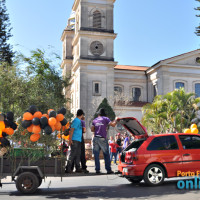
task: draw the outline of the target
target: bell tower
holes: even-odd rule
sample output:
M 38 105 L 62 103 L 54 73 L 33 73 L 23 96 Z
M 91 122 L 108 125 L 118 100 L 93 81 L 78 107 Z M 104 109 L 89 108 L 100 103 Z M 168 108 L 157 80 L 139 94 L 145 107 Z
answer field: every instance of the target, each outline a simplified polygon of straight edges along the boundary
M 62 66 L 64 76 L 67 72 L 71 72 L 71 89 L 70 87 L 71 94 L 70 96 L 72 101 L 71 106 L 71 112 L 75 114 L 77 109 L 81 108 L 85 111 L 86 117 L 86 124 L 88 127 L 96 109 L 90 110 L 95 99 L 109 98 L 110 96 L 114 96 L 114 67 L 117 64 L 114 60 L 114 41 L 116 37 L 113 26 L 113 13 L 115 0 L 75 0 L 72 9 L 74 16 L 74 24 L 71 29 L 69 26 L 64 31 L 62 37 L 64 52 L 67 52 L 71 55 L 63 56 Z M 91 134 L 88 130 L 86 136 L 89 140 Z

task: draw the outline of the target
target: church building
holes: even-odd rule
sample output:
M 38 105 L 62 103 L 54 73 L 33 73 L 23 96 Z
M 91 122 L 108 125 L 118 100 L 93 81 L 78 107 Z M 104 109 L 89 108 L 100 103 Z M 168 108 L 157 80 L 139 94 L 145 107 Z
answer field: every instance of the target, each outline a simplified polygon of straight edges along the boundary
M 72 8 L 72 12 L 67 25 L 62 34 L 61 39 L 63 46 L 63 58 L 61 66 L 63 70 L 63 76 L 70 76 L 70 87 L 65 90 L 66 97 L 71 99 L 70 110 L 75 115 L 78 108 L 83 109 L 86 115 L 86 124 L 89 128 L 93 116 L 99 104 L 103 98 L 107 98 L 110 104 L 114 109 L 117 116 L 135 117 L 140 121 L 142 117 L 142 107 L 147 103 L 152 101 L 156 95 L 162 95 L 172 91 L 177 88 L 184 87 L 187 92 L 193 92 L 200 97 L 200 50 L 196 50 L 159 61 L 150 67 L 144 66 L 136 66 L 118 65 L 116 58 L 114 58 L 114 41 L 117 35 L 114 30 L 113 23 L 113 13 L 115 0 L 75 0 Z M 91 135 L 88 130 L 86 137 L 90 139 Z

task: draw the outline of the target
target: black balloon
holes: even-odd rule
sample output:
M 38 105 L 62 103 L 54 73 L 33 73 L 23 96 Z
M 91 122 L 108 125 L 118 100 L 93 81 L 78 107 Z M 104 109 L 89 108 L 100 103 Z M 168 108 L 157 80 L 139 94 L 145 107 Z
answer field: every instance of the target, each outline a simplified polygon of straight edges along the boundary
M 58 112 L 58 114 L 62 114 L 65 115 L 66 113 L 66 108 L 62 107 L 64 108 L 61 108 Z
M 45 133 L 48 135 L 50 135 L 52 132 L 52 128 L 50 126 L 46 126 L 44 129 Z
M 14 122 L 13 121 L 10 127 L 14 130 L 18 129 L 17 128 L 17 124 Z
M 32 115 L 33 114 L 37 111 L 38 111 L 37 107 L 33 105 L 29 107 L 29 111 Z
M 2 131 L 2 135 L 3 137 L 7 137 L 9 135 L 7 133 L 3 132 Z
M 56 118 L 56 112 L 52 110 L 52 111 L 49 112 L 49 117 L 53 117 Z
M 0 138 L 1 146 L 3 147 L 10 146 L 10 142 L 4 137 L 5 138 Z
M 13 122 L 9 120 L 4 120 L 4 122 L 6 127 L 11 127 L 11 126 Z
M 32 121 L 30 120 L 26 120 L 22 121 L 22 127 L 26 129 L 27 128 L 32 124 Z
M 42 124 L 40 125 L 41 129 L 43 129 L 48 125 L 44 125 Z
M 40 125 L 40 119 L 36 117 L 32 119 L 32 124 L 36 125 Z
M 48 119 L 45 117 L 41 117 L 40 121 L 41 125 L 45 125 L 44 126 L 48 125 Z
M 7 119 L 13 121 L 14 120 L 14 116 L 13 112 L 7 112 L 6 117 Z
M 65 118 L 61 121 L 61 125 L 64 126 L 67 124 L 67 120 Z

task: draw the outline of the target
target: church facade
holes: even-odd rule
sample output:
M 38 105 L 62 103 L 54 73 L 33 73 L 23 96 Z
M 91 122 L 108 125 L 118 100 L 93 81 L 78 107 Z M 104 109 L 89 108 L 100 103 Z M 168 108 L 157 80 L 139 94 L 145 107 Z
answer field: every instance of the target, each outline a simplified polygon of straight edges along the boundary
M 72 13 L 68 21 L 67 27 L 64 30 L 61 39 L 63 46 L 63 58 L 61 66 L 63 70 L 63 76 L 69 76 L 71 85 L 65 91 L 66 97 L 71 99 L 70 109 L 74 116 L 78 108 L 84 109 L 86 116 L 86 124 L 89 128 L 93 116 L 99 104 L 103 98 L 107 98 L 110 104 L 114 109 L 117 116 L 132 116 L 141 120 L 142 116 L 142 106 L 149 102 L 152 102 L 155 95 L 162 95 L 172 91 L 177 88 L 184 87 L 187 92 L 195 92 L 197 96 L 200 96 L 200 50 L 196 50 L 162 60 L 150 67 L 142 66 L 136 66 L 118 65 L 114 57 L 114 41 L 117 35 L 114 31 L 113 22 L 113 13 L 115 0 L 75 0 L 72 9 Z M 92 137 L 88 130 L 86 138 Z

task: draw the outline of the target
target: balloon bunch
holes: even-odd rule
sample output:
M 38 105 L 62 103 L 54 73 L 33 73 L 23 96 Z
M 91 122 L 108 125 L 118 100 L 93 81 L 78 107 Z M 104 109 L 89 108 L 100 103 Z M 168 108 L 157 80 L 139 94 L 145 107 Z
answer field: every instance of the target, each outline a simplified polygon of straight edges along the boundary
M 66 110 L 65 108 L 61 108 L 57 113 L 52 109 L 50 109 L 48 110 L 48 114 L 42 114 L 42 112 L 38 111 L 37 107 L 35 106 L 30 106 L 29 110 L 23 114 L 23 116 L 22 127 L 28 130 L 28 132 L 34 133 L 30 136 L 30 140 L 33 142 L 35 142 L 39 140 L 40 138 L 40 133 L 43 129 L 45 133 L 45 134 L 49 135 L 56 130 L 59 131 L 63 128 L 61 127 L 67 125 L 67 121 L 64 117 L 65 113 L 66 115 Z
M 6 115 L 1 113 L 0 116 L 0 145 L 3 146 L 9 146 L 10 144 L 8 140 L 6 138 L 7 136 L 12 135 L 14 134 L 14 130 L 18 129 L 17 128 L 17 124 L 14 121 L 14 116 L 13 112 L 7 112 L 7 114 Z
M 189 128 L 184 130 L 184 133 L 189 133 L 190 135 L 190 133 L 194 134 L 198 134 L 199 132 L 199 131 L 196 124 L 192 124 L 190 127 L 190 130 Z

